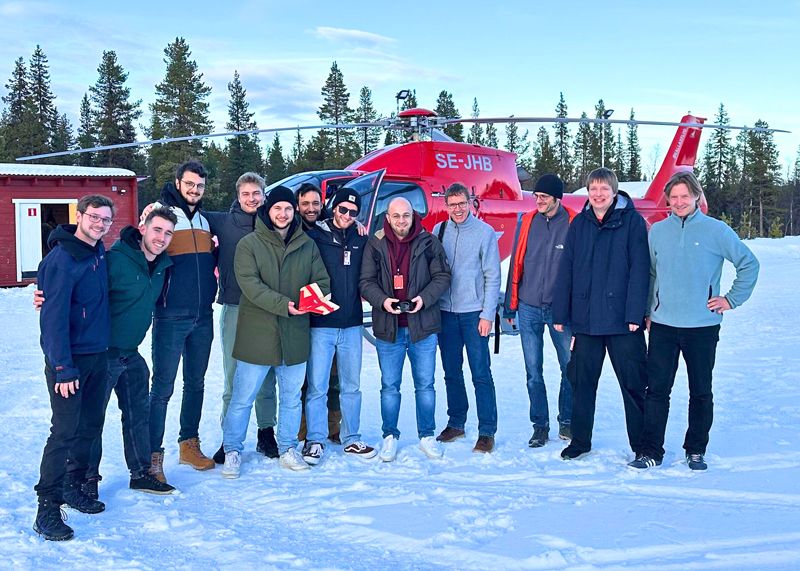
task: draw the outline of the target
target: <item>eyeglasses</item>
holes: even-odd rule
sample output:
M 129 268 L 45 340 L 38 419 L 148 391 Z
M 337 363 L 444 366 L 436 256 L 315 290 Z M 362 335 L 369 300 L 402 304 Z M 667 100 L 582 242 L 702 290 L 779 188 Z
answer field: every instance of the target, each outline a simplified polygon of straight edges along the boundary
M 468 204 L 466 201 L 460 201 L 462 202 L 450 203 L 446 204 L 447 208 L 451 210 L 454 210 L 463 209 L 467 208 Z
M 344 215 L 348 215 L 354 218 L 357 217 L 358 213 L 359 213 L 358 209 L 350 209 L 344 206 L 340 205 L 337 208 L 339 214 Z
M 206 186 L 206 185 L 202 183 L 198 184 L 192 181 L 188 181 L 180 180 L 180 183 L 186 186 L 187 189 L 190 190 L 194 189 L 196 187 L 199 191 L 203 192 L 205 190 Z
M 111 226 L 113 222 L 113 218 L 108 218 L 102 217 L 96 214 L 83 212 L 82 215 L 88 217 L 91 222 L 94 223 L 102 222 L 103 226 L 107 227 Z

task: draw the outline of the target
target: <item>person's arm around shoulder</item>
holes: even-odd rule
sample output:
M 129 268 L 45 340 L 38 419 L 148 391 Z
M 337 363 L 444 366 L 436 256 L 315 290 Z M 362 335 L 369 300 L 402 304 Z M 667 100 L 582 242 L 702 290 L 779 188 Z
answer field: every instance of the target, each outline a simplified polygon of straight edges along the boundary
M 245 237 L 237 244 L 234 260 L 234 270 L 237 281 L 242 293 L 250 302 L 264 310 L 282 317 L 289 317 L 289 304 L 293 302 L 286 296 L 270 288 L 262 281 L 259 271 L 257 259 L 252 248 L 252 242 Z
M 629 232 L 627 245 L 629 264 L 629 272 L 625 316 L 625 320 L 631 332 L 637 331 L 641 326 L 645 318 L 650 287 L 650 257 L 646 224 L 643 218 L 637 213 L 632 213 L 630 220 L 631 227 Z
M 559 332 L 563 332 L 565 325 L 569 324 L 573 284 L 573 265 L 576 235 L 578 226 L 572 222 L 568 230 L 564 246 L 564 251 L 560 258 L 558 266 L 555 270 L 557 274 L 552 307 L 554 325 L 554 329 Z

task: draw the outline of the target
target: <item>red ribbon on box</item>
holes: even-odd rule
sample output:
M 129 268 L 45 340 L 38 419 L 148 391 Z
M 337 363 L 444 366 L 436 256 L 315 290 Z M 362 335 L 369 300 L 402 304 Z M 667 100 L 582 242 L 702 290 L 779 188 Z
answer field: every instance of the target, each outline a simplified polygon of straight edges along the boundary
M 331 294 L 324 295 L 319 287 L 316 283 L 312 283 L 301 288 L 298 309 L 302 311 L 306 311 L 321 315 L 327 315 L 334 311 L 338 310 L 340 307 L 331 301 L 330 302 Z

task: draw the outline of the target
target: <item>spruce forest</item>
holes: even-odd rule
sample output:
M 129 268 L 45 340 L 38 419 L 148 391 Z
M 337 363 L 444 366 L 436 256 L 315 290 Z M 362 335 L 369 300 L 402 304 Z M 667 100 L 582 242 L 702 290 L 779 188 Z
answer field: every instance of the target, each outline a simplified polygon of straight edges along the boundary
M 210 92 L 184 38 L 177 38 L 164 49 L 165 74 L 154 88 L 155 101 L 149 105 L 146 124 L 137 123 L 145 116 L 142 101 L 132 99 L 126 70 L 114 51 L 105 51 L 98 65 L 96 83 L 88 87 L 77 111 L 78 125 L 73 125 L 51 89 L 48 58 L 39 45 L 27 61 L 19 56 L 5 85 L 0 123 L 0 162 L 14 162 L 15 157 L 136 141 L 138 132 L 151 139 L 212 133 L 208 99 Z M 263 141 L 256 135 L 179 142 L 57 157 L 40 161 L 52 164 L 127 168 L 146 178 L 139 186 L 139 204 L 144 205 L 156 198 L 163 184 L 172 179 L 175 165 L 192 156 L 203 161 L 210 173 L 204 204 L 210 210 L 227 210 L 235 195 L 235 180 L 247 170 L 262 173 L 269 184 L 296 172 L 344 167 L 379 146 L 408 140 L 404 133 L 373 128 L 351 129 L 323 129 L 313 134 L 299 130 L 291 136 Z M 724 219 L 744 238 L 800 234 L 797 200 L 800 195 L 800 148 L 792 166 L 783 172 L 772 133 L 712 129 L 703 134 L 707 140 L 695 168 L 705 190 L 711 215 Z M 454 140 L 500 148 L 516 153 L 520 164 L 531 176 L 522 182 L 529 190 L 540 173 L 555 172 L 565 181 L 570 191 L 582 186 L 589 171 L 603 163 L 617 172 L 621 181 L 646 180 L 660 164 L 660 156 L 643 163 L 636 125 L 620 128 L 590 123 L 589 118 L 601 118 L 608 107 L 601 98 L 590 113 L 582 112 L 585 123 L 543 125 L 527 130 L 520 124 L 450 125 L 443 130 Z M 321 91 L 322 103 L 316 113 L 322 123 L 370 122 L 390 114 L 376 108 L 369 86 L 361 86 L 352 98 L 341 69 L 334 61 Z M 235 69 L 227 86 L 229 98 L 226 131 L 258 129 L 241 76 Z M 442 90 L 435 102 L 419 101 L 413 88 L 399 109 L 421 106 L 434 109 L 441 117 L 462 117 L 450 91 Z M 712 123 L 731 124 L 726 108 L 721 102 Z M 554 108 L 555 116 L 570 117 L 563 92 Z M 469 117 L 480 118 L 479 102 L 474 98 Z M 761 119 L 752 126 L 769 127 Z

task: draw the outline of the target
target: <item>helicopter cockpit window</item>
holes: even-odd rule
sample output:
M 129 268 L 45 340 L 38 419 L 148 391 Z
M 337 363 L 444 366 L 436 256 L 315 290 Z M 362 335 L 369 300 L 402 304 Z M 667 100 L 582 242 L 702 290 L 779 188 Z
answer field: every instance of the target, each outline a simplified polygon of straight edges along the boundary
M 428 212 L 428 206 L 425 194 L 421 187 L 413 183 L 392 181 L 388 181 L 384 180 L 379 187 L 376 206 L 373 217 L 371 232 L 373 234 L 383 227 L 384 216 L 388 208 L 389 203 L 395 198 L 400 197 L 404 197 L 411 203 L 413 210 L 417 212 L 424 218 Z M 358 216 L 361 222 L 366 224 L 366 220 L 361 219 L 363 214 L 365 218 L 367 209 L 362 206 L 362 213 Z

